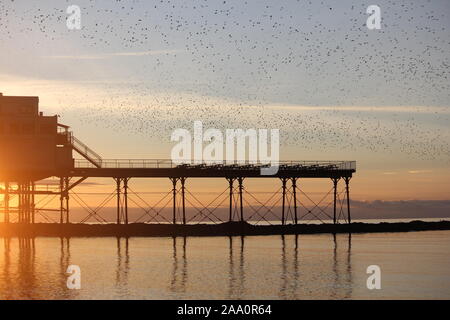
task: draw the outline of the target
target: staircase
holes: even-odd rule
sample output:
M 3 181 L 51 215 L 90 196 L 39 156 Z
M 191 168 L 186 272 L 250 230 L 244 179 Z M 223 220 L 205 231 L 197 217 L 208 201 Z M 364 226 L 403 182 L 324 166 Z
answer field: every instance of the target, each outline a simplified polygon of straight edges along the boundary
M 70 142 L 73 149 L 91 163 L 99 169 L 102 165 L 102 158 L 85 144 L 71 134 L 70 137 Z

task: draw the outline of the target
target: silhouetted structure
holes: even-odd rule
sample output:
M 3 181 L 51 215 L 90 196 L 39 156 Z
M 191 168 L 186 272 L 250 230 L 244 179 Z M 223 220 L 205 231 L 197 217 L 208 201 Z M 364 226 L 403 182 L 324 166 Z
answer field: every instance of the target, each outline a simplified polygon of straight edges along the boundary
M 351 223 L 349 188 L 349 182 L 356 169 L 356 161 L 286 161 L 278 163 L 279 169 L 276 175 L 261 175 L 262 164 L 249 162 L 231 164 L 227 163 L 176 164 L 169 160 L 102 160 L 100 156 L 74 137 L 67 126 L 58 123 L 57 116 L 44 116 L 38 109 L 38 97 L 8 97 L 0 95 L 0 181 L 4 181 L 4 187 L 0 192 L 4 194 L 3 210 L 6 224 L 10 222 L 10 214 L 14 211 L 18 213 L 18 223 L 35 223 L 35 195 L 56 194 L 60 196 L 60 223 L 69 222 L 69 191 L 85 180 L 92 177 L 110 177 L 116 181 L 117 214 L 117 224 L 128 224 L 128 183 L 131 178 L 169 178 L 172 183 L 173 212 L 172 223 L 177 225 L 177 194 L 181 195 L 182 224 L 187 224 L 185 201 L 186 188 L 185 183 L 187 178 L 226 178 L 229 185 L 229 221 L 233 221 L 233 201 L 239 204 L 239 220 L 244 221 L 243 186 L 244 178 L 280 178 L 282 195 L 281 222 L 283 226 L 286 222 L 286 201 L 289 194 L 293 207 L 293 223 L 298 224 L 298 178 L 330 178 L 333 183 L 333 222 L 337 224 L 337 188 L 339 180 L 345 180 L 346 192 L 347 222 Z M 35 182 L 49 177 L 58 177 L 60 181 L 59 190 L 36 190 Z M 11 194 L 18 197 L 16 210 L 10 204 Z M 84 160 L 73 160 L 73 150 L 81 155 Z M 182 188 L 177 188 L 179 182 Z

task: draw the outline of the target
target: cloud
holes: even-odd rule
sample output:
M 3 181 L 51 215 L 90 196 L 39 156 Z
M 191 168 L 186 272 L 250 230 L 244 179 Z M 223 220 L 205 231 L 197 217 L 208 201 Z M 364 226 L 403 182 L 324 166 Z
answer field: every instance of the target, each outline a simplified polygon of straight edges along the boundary
M 410 174 L 417 174 L 426 173 L 430 173 L 433 171 L 431 170 L 411 170 L 407 172 Z
M 89 60 L 100 59 L 104 59 L 104 56 L 98 55 L 55 55 L 53 56 L 44 56 L 44 58 L 59 59 L 82 60 Z
M 139 56 L 154 55 L 169 54 L 174 53 L 178 53 L 182 51 L 180 50 L 153 50 L 155 51 L 151 51 L 131 52 L 121 52 L 108 54 L 106 55 L 113 56 Z
M 377 218 L 381 219 L 392 218 L 439 218 L 450 217 L 450 200 L 410 200 L 388 201 L 377 200 L 373 201 L 362 201 L 352 200 L 351 204 L 354 218 L 364 219 L 369 218 Z

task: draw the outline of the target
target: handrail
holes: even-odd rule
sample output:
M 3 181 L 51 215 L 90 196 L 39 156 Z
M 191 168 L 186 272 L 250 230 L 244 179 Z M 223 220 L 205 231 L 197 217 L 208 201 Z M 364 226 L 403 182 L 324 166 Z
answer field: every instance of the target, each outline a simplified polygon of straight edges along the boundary
M 138 169 L 151 168 L 179 168 L 183 167 L 188 168 L 210 168 L 214 167 L 219 168 L 229 168 L 233 167 L 241 169 L 246 166 L 257 167 L 278 166 L 282 168 L 286 167 L 290 168 L 294 167 L 299 168 L 304 167 L 304 169 L 313 169 L 346 170 L 356 170 L 356 161 L 314 161 L 310 160 L 302 161 L 283 161 L 273 162 L 269 164 L 256 161 L 235 161 L 231 162 L 227 161 L 206 161 L 186 163 L 181 163 L 175 162 L 169 159 L 102 159 L 101 164 L 101 168 L 134 168 Z M 75 168 L 94 168 L 95 166 L 91 162 L 81 159 L 75 159 Z
M 102 167 L 102 158 L 95 152 L 82 142 L 73 135 L 71 133 L 70 138 L 72 147 L 92 164 L 97 167 Z

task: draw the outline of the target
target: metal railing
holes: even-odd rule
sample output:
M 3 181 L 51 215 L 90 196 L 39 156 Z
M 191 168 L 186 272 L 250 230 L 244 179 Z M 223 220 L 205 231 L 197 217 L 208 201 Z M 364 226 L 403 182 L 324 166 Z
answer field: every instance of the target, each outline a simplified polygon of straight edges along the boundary
M 99 155 L 82 142 L 73 135 L 70 136 L 72 146 L 76 151 L 86 158 L 91 165 L 95 167 L 102 167 L 103 160 L 102 159 Z
M 234 169 L 257 168 L 273 166 L 278 165 L 280 169 L 294 169 L 317 170 L 356 170 L 356 161 L 285 161 L 273 162 L 269 164 L 256 161 L 208 161 L 184 163 L 175 162 L 169 159 L 101 159 L 101 168 L 133 168 L 138 169 L 179 168 L 195 169 L 204 168 L 210 169 L 215 168 L 219 170 L 222 168 L 225 169 Z M 75 159 L 75 168 L 96 168 L 96 166 L 87 160 L 81 159 Z

